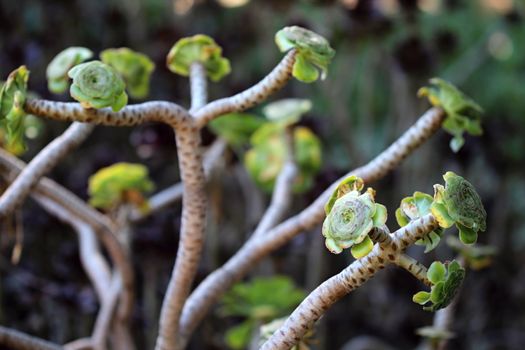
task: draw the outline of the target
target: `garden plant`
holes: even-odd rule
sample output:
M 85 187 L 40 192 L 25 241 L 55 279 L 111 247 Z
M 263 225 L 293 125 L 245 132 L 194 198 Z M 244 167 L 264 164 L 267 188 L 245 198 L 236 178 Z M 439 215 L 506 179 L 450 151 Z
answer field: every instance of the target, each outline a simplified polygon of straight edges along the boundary
M 400 200 L 399 208 L 388 208 L 376 201 L 376 192 L 370 185 L 390 172 L 442 128 L 453 136 L 449 146 L 455 153 L 465 144 L 464 134 L 481 135 L 481 107 L 448 82 L 436 77 L 418 91 L 420 96 L 427 97 L 432 106 L 390 146 L 366 164 L 351 170 L 296 215 L 285 218 L 293 195 L 311 186 L 320 167 L 322 141 L 308 128 L 297 123 L 312 105 L 309 100 L 292 98 L 271 102 L 263 108 L 264 119 L 244 112 L 264 102 L 293 78 L 307 84 L 328 77 L 329 65 L 335 51 L 322 36 L 297 26 L 283 28 L 274 36 L 277 47 L 285 55 L 272 71 L 257 84 L 232 96 L 208 102 L 208 81 L 218 82 L 232 70 L 230 63 L 215 40 L 205 35 L 196 35 L 178 40 L 167 55 L 166 64 L 171 72 L 189 78 L 192 105 L 188 108 L 167 101 L 153 101 L 128 104 L 128 99 L 144 99 L 147 95 L 155 64 L 146 56 L 127 48 L 102 50 L 98 60 L 89 48 L 68 47 L 51 61 L 46 72 L 50 92 L 61 94 L 68 90 L 75 102 L 61 102 L 38 99 L 28 94 L 29 71 L 22 65 L 8 76 L 0 91 L 0 120 L 4 150 L 0 150 L 0 173 L 9 184 L 0 197 L 0 218 L 8 221 L 29 195 L 46 210 L 74 228 L 78 235 L 80 259 L 98 297 L 100 308 L 91 334 L 66 344 L 55 344 L 6 327 L 0 327 L 0 344 L 15 349 L 137 349 L 129 327 L 133 310 L 136 279 L 133 272 L 131 243 L 134 225 L 182 198 L 180 239 L 171 277 L 164 294 L 155 350 L 185 349 L 191 342 L 193 334 L 215 304 L 220 303 L 223 316 L 234 315 L 245 320 L 226 336 L 229 346 L 268 349 L 305 349 L 315 331 L 315 323 L 339 300 L 363 285 L 379 271 L 392 264 L 404 269 L 421 282 L 423 290 L 412 296 L 414 302 L 423 305 L 423 312 L 434 312 L 445 308 L 453 302 L 465 276 L 465 259 L 432 263 L 428 268 L 405 252 L 410 245 L 421 245 L 428 253 L 441 243 L 449 228 L 457 228 L 459 234 L 455 245 L 461 252 L 472 252 L 469 248 L 486 228 L 486 215 L 481 198 L 468 180 L 450 170 L 444 174 L 442 183 L 406 198 Z M 88 138 L 98 125 L 129 127 L 151 122 L 168 124 L 174 131 L 181 182 L 156 193 L 146 167 L 140 164 L 120 163 L 98 170 L 89 180 L 89 203 L 44 176 Z M 226 147 L 230 147 L 241 156 L 249 174 L 261 190 L 271 194 L 271 201 L 257 227 L 238 251 L 224 264 L 193 288 L 206 237 L 206 217 L 208 205 L 207 179 Z M 258 262 L 303 232 L 321 224 L 327 250 L 335 254 L 350 254 L 356 259 L 340 272 L 305 294 L 282 277 L 241 282 Z M 46 146 L 27 164 L 15 157 L 25 150 L 25 129 L 33 117 L 72 123 L 65 132 Z M 217 140 L 205 151 L 201 141 L 201 132 L 206 126 L 217 135 Z M 389 215 L 395 218 L 400 227 L 389 228 L 386 224 Z

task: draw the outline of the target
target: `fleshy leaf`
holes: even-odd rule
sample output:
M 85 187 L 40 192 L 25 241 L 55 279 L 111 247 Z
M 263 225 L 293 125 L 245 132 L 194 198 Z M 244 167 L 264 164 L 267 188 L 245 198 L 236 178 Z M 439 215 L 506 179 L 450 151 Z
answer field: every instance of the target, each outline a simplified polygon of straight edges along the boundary
M 438 222 L 440 227 L 445 228 L 450 228 L 455 222 L 449 215 L 449 214 L 445 205 L 440 203 L 434 202 L 431 207 L 431 211 L 433 216 L 435 217 Z
M 350 192 L 355 191 L 360 192 L 364 187 L 364 181 L 360 178 L 354 175 L 352 175 L 342 180 L 332 194 L 329 200 L 325 206 L 325 211 L 326 215 L 328 215 L 336 201 L 338 199 Z
M 330 46 L 329 42 L 323 37 L 309 30 L 296 26 L 285 27 L 276 34 L 275 42 L 282 53 L 294 48 L 297 52 L 292 74 L 296 78 L 301 81 L 308 83 L 315 81 L 320 77 L 324 79 L 329 65 L 336 52 Z
M 251 135 L 265 123 L 264 119 L 258 117 L 250 114 L 236 113 L 232 113 L 220 117 L 211 121 L 208 125 L 212 132 L 218 135 L 227 141 L 231 146 L 240 146 L 249 142 Z
M 372 240 L 371 240 L 369 236 L 366 236 L 364 240 L 361 242 L 352 246 L 351 248 L 351 252 L 352 256 L 356 259 L 359 259 L 369 254 L 372 250 L 374 246 L 374 244 Z
M 126 87 L 130 95 L 134 98 L 141 99 L 146 97 L 149 92 L 150 78 L 155 66 L 149 57 L 141 53 L 132 50 L 128 48 L 113 48 L 102 51 L 100 55 L 102 62 L 111 66 L 119 73 L 126 83 Z
M 386 224 L 387 218 L 387 210 L 385 206 L 381 204 L 377 203 L 376 202 L 375 207 L 376 207 L 375 212 L 373 217 L 374 227 L 381 227 L 381 226 Z
M 244 162 L 246 168 L 251 176 L 262 189 L 268 192 L 272 191 L 277 177 L 281 171 L 286 159 L 286 142 L 284 129 L 275 123 L 266 123 L 259 128 L 251 137 L 252 148 L 245 153 Z M 318 138 L 312 131 L 305 127 L 296 127 L 293 132 L 294 136 L 294 158 L 299 169 L 299 173 L 294 182 L 293 189 L 296 193 L 303 192 L 309 189 L 313 183 L 312 179 L 319 170 L 321 165 L 321 144 Z
M 399 226 L 402 227 L 406 226 L 410 221 L 410 219 L 405 215 L 401 209 L 402 208 L 398 208 L 397 210 L 396 208 L 395 214 L 396 220 Z
M 254 325 L 251 320 L 247 320 L 227 330 L 225 336 L 225 340 L 227 345 L 231 348 L 237 350 L 244 349 L 248 344 L 251 338 L 252 333 Z
M 465 275 L 465 270 L 457 261 L 453 261 L 444 265 L 445 272 L 443 275 L 443 264 L 436 262 L 432 264 L 427 273 L 427 276 L 432 283 L 431 292 L 422 292 L 416 293 L 421 296 L 416 299 L 414 295 L 413 301 L 423 305 L 430 301 L 432 303 L 428 306 L 422 308 L 427 311 L 436 311 L 449 305 L 459 290 Z
M 459 237 L 461 241 L 465 244 L 472 244 L 476 243 L 478 235 L 475 231 L 469 228 L 458 223 L 456 225 L 459 231 Z
M 24 131 L 24 122 L 26 115 L 24 107 L 27 96 L 27 85 L 29 77 L 29 72 L 25 66 L 22 66 L 10 73 L 7 80 L 2 86 L 0 90 L 0 127 L 5 130 L 7 144 L 5 148 L 15 150 L 18 154 L 25 150 Z
M 432 105 L 443 108 L 447 115 L 443 123 L 443 128 L 454 136 L 450 144 L 453 151 L 457 153 L 464 143 L 463 133 L 466 132 L 477 137 L 482 134 L 480 119 L 483 111 L 480 106 L 450 83 L 442 79 L 434 78 L 430 80 L 430 86 L 421 88 L 418 92 L 418 97 L 426 96 Z
M 263 112 L 267 119 L 274 122 L 282 123 L 285 125 L 290 125 L 294 124 L 300 120 L 301 116 L 311 110 L 312 104 L 310 100 L 304 99 L 289 98 L 276 101 L 265 106 Z
M 142 209 L 147 209 L 147 203 L 142 194 L 149 192 L 154 189 L 154 184 L 149 180 L 147 167 L 139 164 L 123 163 L 117 163 L 109 167 L 103 168 L 90 177 L 88 190 L 90 197 L 89 203 L 95 207 L 109 210 L 114 208 L 120 204 L 127 202 L 132 203 Z
M 65 92 L 69 86 L 68 71 L 75 66 L 89 59 L 93 56 L 93 52 L 87 48 L 81 47 L 69 47 L 61 52 L 56 56 L 52 60 L 47 67 L 46 72 L 48 83 L 48 87 L 51 92 L 58 94 Z
M 419 293 L 414 294 L 412 300 L 416 303 L 422 305 L 426 304 L 430 299 L 430 293 L 423 291 L 417 292 Z
M 116 112 L 123 108 L 127 102 L 127 95 L 125 91 L 125 83 L 114 68 L 99 61 L 93 61 L 81 64 L 74 67 L 67 74 L 73 79 L 73 83 L 70 88 L 71 96 L 78 101 L 85 108 L 94 108 L 98 109 L 107 107 L 111 107 Z
M 439 282 L 444 280 L 446 275 L 446 269 L 443 263 L 442 263 L 438 261 L 434 261 L 429 268 L 427 273 L 427 277 L 433 284 L 437 284 Z
M 188 76 L 190 71 L 190 67 L 192 63 L 199 62 L 203 64 L 209 78 L 213 81 L 218 81 L 231 72 L 230 64 L 228 59 L 222 57 L 222 48 L 209 36 L 199 34 L 194 36 L 180 39 L 171 49 L 167 57 L 167 66 L 170 71 L 183 76 Z

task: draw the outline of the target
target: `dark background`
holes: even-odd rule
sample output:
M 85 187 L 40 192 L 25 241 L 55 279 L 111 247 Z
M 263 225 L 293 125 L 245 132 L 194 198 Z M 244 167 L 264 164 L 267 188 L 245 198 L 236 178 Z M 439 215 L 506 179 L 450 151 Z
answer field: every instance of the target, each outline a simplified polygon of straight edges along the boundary
M 525 208 L 524 155 L 525 91 L 525 6 L 519 0 L 442 0 L 320 1 L 253 0 L 240 7 L 226 8 L 232 0 L 212 1 L 172 0 L 32 0 L 0 0 L 0 76 L 4 79 L 10 71 L 25 63 L 31 71 L 30 88 L 43 98 L 69 100 L 68 95 L 52 96 L 46 89 L 45 68 L 54 55 L 69 46 L 86 46 L 97 53 L 105 48 L 126 46 L 148 54 L 156 63 L 150 99 L 163 99 L 189 105 L 188 80 L 170 73 L 164 66 L 165 56 L 176 39 L 202 32 L 215 38 L 232 64 L 232 74 L 209 88 L 213 99 L 236 93 L 260 80 L 282 57 L 273 41 L 274 32 L 286 25 L 298 24 L 326 35 L 337 52 L 326 80 L 308 85 L 293 81 L 273 98 L 290 97 L 310 98 L 315 106 L 302 122 L 313 129 L 323 141 L 323 167 L 313 190 L 295 197 L 292 212 L 298 212 L 341 174 L 368 161 L 388 145 L 428 108 L 428 102 L 416 98 L 416 91 L 432 76 L 440 76 L 458 85 L 485 109 L 483 137 L 467 137 L 466 145 L 455 155 L 447 145 L 451 136 L 441 131 L 390 175 L 374 185 L 378 192 L 377 201 L 390 207 L 390 228 L 396 228 L 393 212 L 402 198 L 417 190 L 430 193 L 445 171 L 452 170 L 470 180 L 479 189 L 488 213 L 488 230 L 479 236 L 479 241 L 497 247 L 500 253 L 491 268 L 467 274 L 453 329 L 458 335 L 450 344 L 450 349 L 522 349 L 525 342 L 525 230 L 523 215 Z M 24 246 L 21 262 L 14 267 L 9 258 L 14 241 L 11 228 L 5 226 L 0 237 L 0 323 L 60 343 L 89 335 L 98 306 L 96 297 L 81 267 L 74 233 L 29 200 L 23 208 Z M 356 336 L 373 335 L 399 349 L 415 348 L 420 341 L 414 330 L 432 322 L 432 315 L 411 302 L 411 295 L 422 287 L 405 272 L 392 267 L 331 308 L 318 328 L 319 349 L 337 349 Z M 93 136 L 55 169 L 50 176 L 85 199 L 88 176 L 100 168 L 121 160 L 145 163 L 160 190 L 179 180 L 172 130 L 160 125 L 145 125 L 133 129 L 98 127 Z M 252 185 L 236 155 L 230 152 L 226 166 L 209 182 L 211 204 L 206 254 L 198 276 L 199 281 L 228 258 L 241 245 L 261 215 L 268 198 Z M 138 298 L 133 322 L 138 348 L 151 348 L 156 335 L 158 313 L 176 250 L 181 205 L 175 205 L 136 227 L 133 246 Z M 267 259 L 253 274 L 287 273 L 307 292 L 351 262 L 350 254 L 332 255 L 325 251 L 319 229 L 301 235 Z M 237 319 L 222 319 L 211 311 L 193 344 L 193 349 L 225 349 L 222 335 Z M 28 160 L 67 125 L 45 120 L 43 129 L 23 158 Z M 443 243 L 437 250 L 424 256 L 420 247 L 408 251 L 427 265 L 435 259 L 452 259 L 454 253 Z M 205 131 L 202 136 L 208 145 L 215 136 Z

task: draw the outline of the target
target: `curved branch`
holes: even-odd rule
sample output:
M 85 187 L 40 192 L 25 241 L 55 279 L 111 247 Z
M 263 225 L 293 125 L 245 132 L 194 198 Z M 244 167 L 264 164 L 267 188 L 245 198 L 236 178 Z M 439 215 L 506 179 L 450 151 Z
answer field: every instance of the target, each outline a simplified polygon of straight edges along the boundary
M 201 128 L 211 121 L 219 116 L 227 113 L 243 111 L 263 101 L 276 91 L 280 89 L 290 80 L 296 53 L 295 50 L 292 50 L 286 54 L 279 64 L 264 78 L 252 87 L 233 96 L 213 101 L 197 111 L 194 116 L 198 127 Z
M 120 274 L 123 282 L 123 290 L 122 301 L 119 310 L 119 317 L 127 321 L 130 317 L 133 304 L 133 270 L 127 254 L 122 247 L 113 233 L 116 229 L 115 224 L 107 217 L 89 206 L 83 201 L 75 195 L 57 183 L 47 178 L 41 178 L 31 195 L 36 200 L 47 210 L 53 207 L 48 203 L 54 203 L 63 209 L 50 212 L 65 222 L 69 222 L 71 216 L 77 217 L 84 222 L 92 226 L 96 234 L 103 244 Z M 1 149 L 0 150 L 0 169 L 7 181 L 12 181 L 21 172 L 25 165 L 25 163 Z
M 400 254 L 395 262 L 395 264 L 402 268 L 406 270 L 416 278 L 424 284 L 428 286 L 433 286 L 429 279 L 428 281 L 427 274 L 427 268 L 417 260 L 405 254 Z
M 16 330 L 1 326 L 0 327 L 0 344 L 14 350 L 63 350 L 63 347 L 59 345 L 24 333 Z
M 394 233 L 392 243 L 387 247 L 377 244 L 368 255 L 355 261 L 341 272 L 327 280 L 319 286 L 303 300 L 280 328 L 262 345 L 261 350 L 288 350 L 294 346 L 326 311 L 341 298 L 362 285 L 379 271 L 389 264 L 395 263 L 397 256 L 403 253 L 406 247 L 438 227 L 438 223 L 432 215 L 428 215 L 412 222 Z
M 71 151 L 80 145 L 91 133 L 95 126 L 91 124 L 77 123 L 73 123 L 63 134 L 56 138 L 39 152 L 23 170 L 15 180 L 6 190 L 0 198 L 0 217 L 10 215 L 25 199 L 38 180 L 53 168 Z
M 183 306 L 190 292 L 200 260 L 204 243 L 204 234 L 206 221 L 207 199 L 205 188 L 206 183 L 200 147 L 200 131 L 195 125 L 189 125 L 186 129 L 176 133 L 177 152 L 179 159 L 179 166 L 181 173 L 181 179 L 184 184 L 182 219 L 180 231 L 179 245 L 175 264 L 163 301 L 159 323 L 159 332 L 155 346 L 155 350 L 172 350 L 176 348 L 179 330 L 179 321 Z
M 153 101 L 127 106 L 118 112 L 112 112 L 110 108 L 98 109 L 85 109 L 79 103 L 69 102 L 60 102 L 36 99 L 29 99 L 25 105 L 25 111 L 31 114 L 61 121 L 73 121 L 113 126 L 129 126 L 136 125 L 148 122 L 162 122 L 174 126 L 178 126 L 186 120 L 190 118 L 189 114 L 185 109 L 174 103 L 163 101 Z
M 324 205 L 333 191 L 342 179 L 350 175 L 356 175 L 362 178 L 367 183 L 377 180 L 399 165 L 401 161 L 432 136 L 440 127 L 445 115 L 444 110 L 437 108 L 433 108 L 428 111 L 392 145 L 366 165 L 352 171 L 334 183 L 309 206 L 298 214 L 288 219 L 257 239 L 251 239 L 232 257 L 220 268 L 208 276 L 194 291 L 186 303 L 181 319 L 181 336 L 183 342 L 187 342 L 189 337 L 214 303 L 221 297 L 228 288 L 243 277 L 256 263 L 276 249 L 280 247 L 302 232 L 312 228 L 324 219 Z

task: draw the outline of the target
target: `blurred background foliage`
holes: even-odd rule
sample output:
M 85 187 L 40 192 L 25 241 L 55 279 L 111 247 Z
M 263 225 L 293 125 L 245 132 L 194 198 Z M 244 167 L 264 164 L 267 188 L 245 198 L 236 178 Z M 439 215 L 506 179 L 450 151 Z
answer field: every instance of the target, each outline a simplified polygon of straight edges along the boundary
M 451 136 L 441 131 L 396 170 L 374 186 L 378 191 L 377 200 L 390 209 L 389 225 L 396 227 L 393 214 L 401 199 L 417 190 L 430 192 L 446 170 L 452 170 L 470 180 L 479 190 L 488 212 L 488 229 L 478 239 L 497 248 L 500 253 L 488 269 L 468 272 L 457 313 L 450 349 L 522 349 L 525 338 L 525 223 L 522 219 L 525 208 L 525 88 L 525 4 L 519 0 L 338 0 L 215 0 L 0 0 L 0 76 L 4 79 L 10 71 L 25 63 L 31 71 L 30 89 L 44 98 L 69 100 L 68 95 L 53 96 L 46 90 L 45 67 L 54 56 L 68 46 L 86 46 L 97 53 L 106 48 L 126 46 L 149 55 L 156 64 L 150 99 L 166 99 L 188 105 L 189 91 L 186 79 L 171 74 L 164 65 L 166 55 L 176 39 L 201 32 L 214 37 L 232 63 L 232 74 L 209 89 L 212 99 L 231 95 L 259 81 L 282 57 L 273 43 L 274 32 L 286 25 L 298 24 L 327 36 L 337 52 L 326 80 L 307 85 L 293 81 L 275 97 L 311 98 L 314 107 L 301 122 L 320 136 L 323 146 L 323 165 L 310 192 L 295 196 L 292 212 L 299 211 L 341 174 L 366 162 L 392 142 L 428 108 L 427 102 L 416 98 L 416 90 L 435 75 L 454 82 L 485 109 L 483 137 L 467 137 L 466 144 L 456 155 L 447 147 Z M 89 334 L 97 308 L 97 300 L 79 263 L 77 242 L 72 231 L 29 201 L 14 221 L 3 223 L 0 239 L 0 323 L 62 343 Z M 414 329 L 430 324 L 433 317 L 411 302 L 411 295 L 421 287 L 404 271 L 389 269 L 337 304 L 322 320 L 317 328 L 317 349 L 357 349 L 359 337 L 372 335 L 396 349 L 414 349 L 421 340 Z M 100 127 L 81 148 L 68 157 L 50 176 L 86 199 L 88 177 L 97 170 L 119 161 L 145 163 L 158 190 L 168 186 L 179 179 L 172 131 L 161 125 L 146 125 L 133 129 Z M 198 280 L 220 265 L 241 245 L 258 221 L 269 198 L 254 186 L 243 168 L 238 150 L 227 155 L 225 164 L 209 183 L 210 204 L 207 247 Z M 136 228 L 133 244 L 137 298 L 133 326 L 139 348 L 151 348 L 155 338 L 159 308 L 175 255 L 181 205 L 176 205 L 152 217 Z M 291 276 L 296 284 L 307 292 L 351 262 L 350 254 L 332 255 L 324 248 L 319 228 L 301 235 L 260 264 L 251 276 L 265 276 L 278 273 Z M 215 311 L 209 314 L 192 345 L 192 349 L 227 349 L 223 334 L 243 319 L 224 317 Z M 67 126 L 47 119 L 32 132 L 26 161 Z M 452 259 L 454 252 L 444 244 L 424 257 L 419 246 L 409 252 L 427 264 L 435 259 Z M 25 234 L 21 260 L 15 265 L 9 260 L 17 234 Z M 213 142 L 213 133 L 204 130 L 203 137 L 206 144 Z M 261 106 L 251 112 L 261 115 Z

